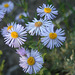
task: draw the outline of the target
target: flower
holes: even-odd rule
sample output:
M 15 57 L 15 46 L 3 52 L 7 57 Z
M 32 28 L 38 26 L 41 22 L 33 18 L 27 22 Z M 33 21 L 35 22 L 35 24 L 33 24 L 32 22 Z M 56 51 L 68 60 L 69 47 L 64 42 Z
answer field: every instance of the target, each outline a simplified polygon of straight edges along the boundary
M 52 26 L 52 21 L 42 20 L 44 19 L 37 20 L 35 17 L 33 21 L 34 22 L 28 22 L 28 24 L 26 24 L 26 30 L 29 31 L 30 34 L 33 35 L 36 33 L 36 37 L 37 35 L 41 35 L 41 33 L 45 31 L 47 26 L 48 28 L 51 24 Z
M 25 37 L 27 32 L 26 32 L 24 27 L 22 25 L 18 24 L 15 24 L 17 25 L 13 25 L 15 26 L 8 31 L 10 32 L 6 34 L 4 39 L 5 39 L 6 44 L 12 47 L 16 48 L 21 47 L 19 46 L 25 43 L 23 42 L 25 42 L 27 38 Z
M 12 27 L 15 27 L 13 26 L 17 24 L 13 22 L 12 22 L 8 24 L 7 23 L 7 27 L 3 27 L 3 29 L 1 29 L 1 33 L 3 36 L 4 38 L 6 34 L 9 33 L 9 29 L 10 31 Z
M 6 13 L 2 10 L 0 10 L 0 21 L 1 21 L 5 14 Z
M 8 13 L 9 13 L 13 10 L 14 6 L 13 2 L 9 1 L 10 2 L 4 2 L 0 5 L 0 9 L 1 9 L 7 12 Z
M 23 12 L 19 14 L 18 14 L 15 19 L 16 20 L 19 22 L 24 22 L 23 18 L 22 20 L 22 15 L 26 17 L 30 16 L 29 15 L 28 11 L 27 13 Z
M 20 67 L 22 67 L 24 71 L 25 72 L 30 74 L 35 73 L 35 75 L 38 71 L 39 72 L 42 67 L 42 65 L 44 62 L 43 63 L 43 58 L 42 58 L 40 53 L 36 50 L 35 51 L 33 50 L 32 49 L 30 55 L 26 57 L 27 56 L 21 56 L 20 59 L 20 65 L 19 63 Z
M 45 47 L 46 44 L 46 47 L 51 49 L 55 47 L 53 46 L 59 47 L 64 44 L 61 43 L 64 42 L 66 38 L 65 36 L 64 38 L 65 32 L 64 34 L 64 30 L 60 29 L 62 28 L 56 30 L 55 33 L 53 29 L 54 29 L 54 25 L 53 25 L 49 28 L 47 28 L 47 31 L 41 34 L 43 35 L 40 36 L 45 36 L 41 38 L 41 43 L 42 41 Z
M 53 8 L 55 7 L 51 5 L 53 4 L 45 6 L 47 5 L 45 4 L 43 4 L 41 8 L 41 6 L 38 8 L 37 9 L 38 16 L 39 14 L 41 18 L 42 17 L 44 16 L 44 19 L 50 20 L 56 18 L 55 14 L 56 15 L 58 15 L 58 10 L 57 12 L 56 8 Z
M 26 49 L 22 47 L 16 50 L 18 52 L 15 52 L 21 56 L 28 56 L 29 55 L 29 51 L 27 49 L 25 50 Z

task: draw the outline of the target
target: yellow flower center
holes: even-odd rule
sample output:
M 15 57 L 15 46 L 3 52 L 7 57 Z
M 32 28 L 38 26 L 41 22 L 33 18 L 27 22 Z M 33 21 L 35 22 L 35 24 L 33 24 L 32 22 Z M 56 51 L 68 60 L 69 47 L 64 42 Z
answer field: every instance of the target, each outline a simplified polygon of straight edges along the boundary
M 34 65 L 35 63 L 35 59 L 33 57 L 29 57 L 27 61 L 28 64 L 30 65 Z
M 19 19 L 22 19 L 22 15 L 21 16 L 20 14 Z
M 9 4 L 5 3 L 7 4 L 4 4 L 4 7 L 7 8 L 9 7 Z
M 8 26 L 7 30 L 9 30 L 10 28 L 10 31 L 13 26 Z
M 43 23 L 39 21 L 35 23 L 35 25 L 36 27 L 40 27 L 42 24 Z
M 49 37 L 52 39 L 53 39 L 57 38 L 57 34 L 55 33 L 49 33 Z
M 11 37 L 13 38 L 17 38 L 18 37 L 18 33 L 14 31 L 15 32 L 11 32 Z
M 44 12 L 46 13 L 50 13 L 51 11 L 51 9 L 49 8 L 44 8 Z

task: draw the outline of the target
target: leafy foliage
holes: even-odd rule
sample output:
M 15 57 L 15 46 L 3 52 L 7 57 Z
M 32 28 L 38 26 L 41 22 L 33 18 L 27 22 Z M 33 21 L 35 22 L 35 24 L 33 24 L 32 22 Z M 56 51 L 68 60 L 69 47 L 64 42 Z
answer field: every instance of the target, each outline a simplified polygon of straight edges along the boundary
M 4 68 L 4 64 L 5 60 L 2 60 L 2 61 L 0 65 L 0 75 L 3 75 L 2 72 Z M 3 54 L 1 50 L 0 51 L 0 58 L 2 54 Z

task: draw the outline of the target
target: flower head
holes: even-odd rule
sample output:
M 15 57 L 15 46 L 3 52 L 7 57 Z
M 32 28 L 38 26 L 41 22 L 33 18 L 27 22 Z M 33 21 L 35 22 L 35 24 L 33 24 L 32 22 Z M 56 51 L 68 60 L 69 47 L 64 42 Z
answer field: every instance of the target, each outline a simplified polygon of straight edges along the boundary
M 40 34 L 45 31 L 47 26 L 48 28 L 51 24 L 52 26 L 52 21 L 42 20 L 44 19 L 37 20 L 35 17 L 33 21 L 34 22 L 28 22 L 28 24 L 26 24 L 26 26 L 27 32 L 28 30 L 31 35 L 37 34 L 36 35 L 36 36 L 38 35 L 42 35 Z
M 21 47 L 19 46 L 25 43 L 23 42 L 25 42 L 27 38 L 25 37 L 27 32 L 26 32 L 24 27 L 22 25 L 16 24 L 15 26 L 14 24 L 14 28 L 13 26 L 10 30 L 9 28 L 9 33 L 6 34 L 4 39 L 5 39 L 6 44 L 12 47 L 16 48 L 17 47 Z
M 9 1 L 10 2 L 3 2 L 1 6 L 0 4 L 0 9 L 4 10 L 5 12 L 9 13 L 13 10 L 14 6 L 13 2 Z
M 9 29 L 10 31 L 12 27 L 15 27 L 13 26 L 17 24 L 13 22 L 12 22 L 8 24 L 7 23 L 7 27 L 3 27 L 5 28 L 1 29 L 1 33 L 3 36 L 4 38 L 6 34 L 9 33 Z
M 6 13 L 2 10 L 0 10 L 0 21 L 1 21 L 5 14 Z
M 18 14 L 15 19 L 16 20 L 19 22 L 24 22 L 23 18 L 22 20 L 22 15 L 26 17 L 30 16 L 29 15 L 28 11 L 27 13 L 23 12 L 23 13 Z
M 17 51 L 17 55 L 18 54 L 21 56 L 28 56 L 30 54 L 28 50 L 27 49 L 25 50 L 26 49 L 22 47 L 16 50 Z
M 50 20 L 55 18 L 57 16 L 54 16 L 58 14 L 58 10 L 57 12 L 56 8 L 53 8 L 55 7 L 51 5 L 53 4 L 45 6 L 47 5 L 45 4 L 43 4 L 41 8 L 41 6 L 38 8 L 37 9 L 38 16 L 39 14 L 41 18 L 42 17 L 44 16 L 44 19 Z
M 26 57 L 27 56 L 21 56 L 20 59 L 20 65 L 19 63 L 20 67 L 22 67 L 24 71 L 25 72 L 30 74 L 35 73 L 35 75 L 38 71 L 39 72 L 42 67 L 42 65 L 44 62 L 43 63 L 43 58 L 42 58 L 40 53 L 36 50 L 37 51 L 32 50 L 31 51 L 30 55 Z
M 47 31 L 41 34 L 43 35 L 40 35 L 45 37 L 41 38 L 41 43 L 42 41 L 45 47 L 46 44 L 46 47 L 51 49 L 55 47 L 53 46 L 59 47 L 64 44 L 61 43 L 64 42 L 66 38 L 65 36 L 64 38 L 65 32 L 64 34 L 64 30 L 60 29 L 62 28 L 56 30 L 54 33 L 54 25 L 53 25 L 49 28 L 47 28 Z

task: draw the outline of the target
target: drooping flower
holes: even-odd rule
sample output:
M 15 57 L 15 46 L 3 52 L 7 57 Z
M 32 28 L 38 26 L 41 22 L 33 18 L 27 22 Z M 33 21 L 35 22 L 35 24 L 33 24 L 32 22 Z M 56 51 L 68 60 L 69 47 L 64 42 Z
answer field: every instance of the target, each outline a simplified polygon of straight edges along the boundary
M 53 8 L 55 7 L 51 4 L 52 5 L 47 5 L 46 7 L 46 4 L 43 4 L 42 7 L 40 5 L 38 9 L 37 7 L 37 12 L 39 16 L 40 14 L 40 17 L 43 17 L 44 15 L 44 19 L 50 20 L 56 18 L 55 14 L 56 15 L 58 15 L 58 10 L 57 12 L 56 8 Z
M 20 65 L 19 63 L 20 67 L 22 67 L 24 71 L 25 72 L 30 74 L 35 73 L 35 74 L 41 70 L 39 69 L 41 69 L 44 62 L 43 63 L 43 59 L 40 53 L 36 50 L 37 51 L 32 50 L 31 51 L 30 55 L 26 57 L 27 56 L 21 56 L 20 59 Z
M 1 9 L 7 13 L 9 13 L 13 10 L 14 6 L 13 2 L 9 1 L 8 2 L 4 2 L 0 5 L 0 9 Z
M 51 49 L 55 47 L 53 46 L 59 47 L 64 44 L 61 43 L 64 42 L 66 38 L 64 35 L 65 35 L 64 30 L 60 29 L 62 28 L 56 30 L 54 33 L 54 25 L 53 25 L 49 28 L 47 28 L 47 31 L 41 34 L 43 35 L 40 35 L 45 37 L 41 38 L 41 43 L 42 41 L 45 47 L 46 45 L 46 47 Z
M 44 19 L 37 20 L 35 17 L 33 21 L 34 22 L 28 22 L 28 24 L 26 24 L 26 30 L 29 31 L 30 34 L 32 35 L 36 34 L 36 36 L 38 35 L 42 35 L 40 34 L 45 31 L 47 26 L 48 28 L 51 24 L 52 26 L 52 21 L 42 20 Z
M 6 34 L 9 33 L 9 29 L 10 31 L 12 27 L 15 27 L 13 26 L 17 24 L 13 22 L 12 22 L 8 24 L 7 23 L 7 27 L 3 27 L 3 29 L 1 29 L 1 33 L 3 36 L 4 38 Z
M 28 32 L 26 32 L 24 27 L 22 25 L 18 24 L 15 24 L 17 25 L 13 25 L 15 26 L 8 31 L 10 32 L 6 34 L 4 39 L 5 39 L 6 44 L 10 46 L 15 48 L 20 47 L 20 45 L 24 44 L 24 42 L 25 42 L 27 38 L 26 37 L 26 33 Z
M 0 20 L 1 22 L 4 17 L 5 13 L 3 10 L 2 10 L 0 10 Z
M 15 52 L 21 56 L 28 56 L 30 54 L 28 50 L 27 49 L 25 50 L 26 49 L 22 47 L 16 50 L 18 52 Z
M 22 20 L 22 15 L 26 17 L 30 16 L 29 15 L 28 11 L 27 13 L 23 12 L 19 14 L 18 14 L 15 19 L 16 21 L 20 22 L 24 22 L 23 18 Z

